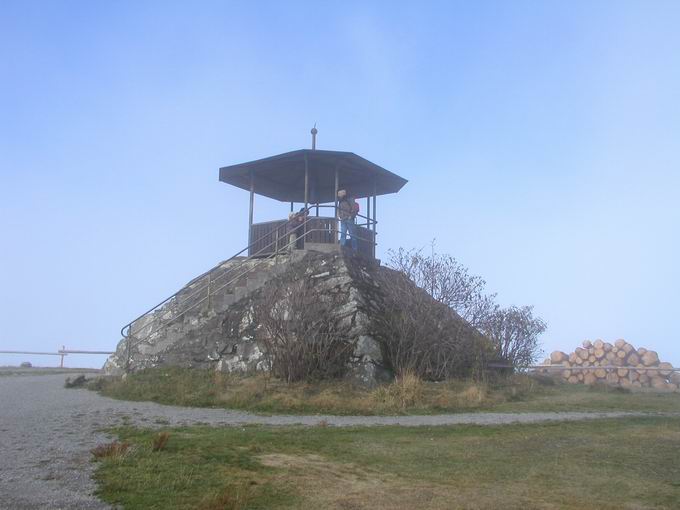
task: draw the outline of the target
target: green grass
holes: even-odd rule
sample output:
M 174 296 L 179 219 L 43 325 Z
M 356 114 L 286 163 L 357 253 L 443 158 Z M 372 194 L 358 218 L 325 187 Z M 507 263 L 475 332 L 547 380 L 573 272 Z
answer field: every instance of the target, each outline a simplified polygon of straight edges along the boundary
M 369 390 L 341 382 L 300 383 L 291 385 L 259 375 L 246 377 L 199 370 L 165 368 L 147 370 L 132 374 L 124 380 L 119 378 L 100 379 L 91 384 L 91 388 L 100 391 L 103 395 L 124 400 L 149 401 L 173 405 L 232 408 L 262 413 L 364 415 L 449 413 L 486 411 L 501 412 L 566 411 L 619 411 L 680 412 L 680 393 L 632 392 L 580 385 L 546 384 L 545 380 L 524 376 L 514 376 L 491 383 L 480 383 L 469 381 L 451 381 L 439 383 L 426 383 L 405 379 L 404 384 L 395 384 Z
M 219 509 L 335 508 L 339 509 L 562 508 L 570 509 L 677 508 L 680 497 L 680 418 L 645 417 L 615 420 L 524 425 L 402 428 L 398 427 L 352 428 L 270 428 L 266 427 L 220 428 L 196 427 L 171 430 L 169 440 L 164 450 L 153 453 L 151 446 L 157 432 L 128 428 L 118 430 L 119 439 L 130 444 L 127 456 L 101 460 L 96 473 L 101 498 L 129 509 Z

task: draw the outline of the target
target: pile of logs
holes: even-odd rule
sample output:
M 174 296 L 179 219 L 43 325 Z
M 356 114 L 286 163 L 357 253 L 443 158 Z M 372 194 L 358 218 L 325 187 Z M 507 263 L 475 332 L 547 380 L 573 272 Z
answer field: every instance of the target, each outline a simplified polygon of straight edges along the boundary
M 643 348 L 636 348 L 625 340 L 621 339 L 613 343 L 596 340 L 592 342 L 587 340 L 571 354 L 567 354 L 561 351 L 554 351 L 544 365 L 558 365 L 564 368 L 559 371 L 552 370 L 548 372 L 558 375 L 567 382 L 574 384 L 593 384 L 600 383 L 631 388 L 636 387 L 649 387 L 660 390 L 678 390 L 680 386 L 680 372 L 674 372 L 671 363 L 660 362 L 658 354 L 654 351 Z

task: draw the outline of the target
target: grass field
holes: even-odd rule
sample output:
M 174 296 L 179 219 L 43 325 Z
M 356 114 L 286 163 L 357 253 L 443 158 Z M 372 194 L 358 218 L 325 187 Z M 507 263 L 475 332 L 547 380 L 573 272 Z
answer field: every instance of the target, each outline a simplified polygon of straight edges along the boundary
M 328 427 L 300 428 L 218 428 L 196 427 L 171 430 L 165 449 L 153 452 L 151 446 L 158 432 L 135 429 L 118 429 L 119 440 L 130 444 L 126 452 L 101 459 L 96 475 L 103 499 L 130 509 L 344 509 L 393 509 L 522 508 L 610 509 L 677 508 L 680 503 L 680 418 L 645 417 L 613 420 L 485 427 L 473 426 L 405 428 L 385 427 L 343 429 Z
M 487 383 L 456 381 L 428 383 L 406 378 L 391 385 L 386 385 L 370 390 L 339 382 L 302 383 L 290 385 L 260 376 L 243 377 L 200 370 L 170 368 L 148 370 L 133 374 L 125 379 L 100 379 L 90 386 L 107 396 L 122 399 L 188 406 L 233 408 L 263 413 L 363 415 L 451 413 L 484 411 L 507 412 L 555 411 L 625 411 L 680 412 L 680 393 L 638 392 L 622 391 L 601 386 L 591 387 L 580 385 L 548 384 L 548 380 L 522 376 L 514 376 Z

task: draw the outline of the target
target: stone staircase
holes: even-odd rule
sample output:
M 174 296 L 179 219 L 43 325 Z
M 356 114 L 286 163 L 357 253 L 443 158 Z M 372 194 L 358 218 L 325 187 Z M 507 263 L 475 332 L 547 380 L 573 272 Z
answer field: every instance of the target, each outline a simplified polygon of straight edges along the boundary
M 173 299 L 161 307 L 143 316 L 132 324 L 130 334 L 135 344 L 151 340 L 157 341 L 168 328 L 186 331 L 200 324 L 205 319 L 223 312 L 261 287 L 268 281 L 285 271 L 288 263 L 302 256 L 302 252 L 292 252 L 269 258 L 251 259 L 240 257 L 222 263 L 207 273 L 191 281 L 178 292 Z

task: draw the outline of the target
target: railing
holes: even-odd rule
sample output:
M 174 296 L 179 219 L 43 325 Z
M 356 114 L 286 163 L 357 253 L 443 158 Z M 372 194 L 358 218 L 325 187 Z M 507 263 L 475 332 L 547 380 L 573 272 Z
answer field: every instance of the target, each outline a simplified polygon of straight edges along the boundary
M 152 333 L 154 325 L 158 328 L 173 322 L 210 300 L 212 296 L 240 279 L 283 251 L 292 250 L 300 239 L 304 242 L 308 237 L 320 232 L 329 232 L 336 237 L 340 232 L 336 229 L 324 229 L 306 228 L 311 222 L 318 218 L 313 216 L 308 218 L 294 230 L 301 233 L 294 241 L 289 241 L 279 248 L 280 240 L 278 236 L 266 245 L 260 248 L 254 253 L 246 257 L 236 266 L 228 269 L 213 279 L 211 273 L 220 268 L 226 263 L 236 259 L 261 241 L 258 239 L 225 261 L 198 276 L 189 282 L 188 287 L 195 282 L 199 284 L 201 280 L 208 276 L 208 283 L 191 292 L 183 298 L 185 303 L 190 302 L 193 297 L 199 298 L 176 314 L 165 308 L 170 305 L 178 304 L 179 296 L 183 293 L 184 289 L 177 292 L 162 301 L 121 328 L 121 334 L 126 343 L 126 371 L 128 371 L 131 359 L 132 348 L 140 343 Z M 149 315 L 153 314 L 150 320 L 143 324 L 136 332 L 132 331 L 134 324 Z M 255 264 L 245 267 L 251 260 L 256 260 Z M 357 235 L 358 239 L 365 242 L 370 241 Z M 223 281 L 226 275 L 232 275 L 226 282 Z M 272 245 L 276 246 L 274 250 L 266 252 Z M 148 327 L 147 336 L 141 335 Z M 157 316 L 156 314 L 162 311 L 166 312 Z M 199 297 L 205 290 L 205 296 Z M 136 339 L 136 344 L 131 343 Z
M 64 368 L 64 357 L 70 354 L 92 354 L 101 355 L 105 354 L 108 355 L 113 354 L 113 352 L 107 351 L 98 351 L 76 350 L 67 350 L 64 345 L 63 347 L 56 352 L 29 351 L 9 350 L 0 350 L 0 354 L 18 354 L 25 355 L 56 356 L 60 356 L 60 368 Z
M 257 251 L 263 256 L 269 255 L 279 248 L 280 243 L 284 243 L 289 233 L 290 222 L 286 220 L 275 220 L 253 224 L 250 229 L 250 239 L 259 239 L 249 250 L 249 255 L 254 255 Z M 331 244 L 337 242 L 337 236 L 335 232 L 338 228 L 338 220 L 335 216 L 335 205 L 320 204 L 308 206 L 307 210 L 308 214 L 316 209 L 316 216 L 309 216 L 309 228 L 315 231 L 314 235 L 305 237 L 306 242 Z M 375 256 L 376 221 L 358 213 L 356 225 L 357 238 L 366 239 L 359 244 L 359 251 L 366 256 Z M 333 209 L 334 216 L 319 216 L 319 209 Z M 276 238 L 280 239 L 279 243 L 273 243 Z M 271 246 L 266 250 L 261 250 L 266 246 Z M 298 226 L 296 231 L 302 227 Z

